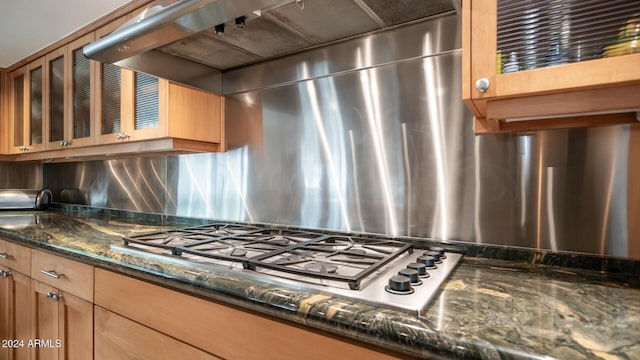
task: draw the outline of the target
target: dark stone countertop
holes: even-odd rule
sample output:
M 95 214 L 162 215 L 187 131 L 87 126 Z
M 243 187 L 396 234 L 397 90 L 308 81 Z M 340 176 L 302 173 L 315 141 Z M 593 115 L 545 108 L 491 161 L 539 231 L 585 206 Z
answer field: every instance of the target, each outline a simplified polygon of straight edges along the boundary
M 385 348 L 408 357 L 443 357 L 500 359 L 545 358 L 640 359 L 640 290 L 637 286 L 637 276 L 624 276 L 610 273 L 482 258 L 466 257 L 443 286 L 439 295 L 420 316 L 413 314 L 326 295 L 284 287 L 217 272 L 207 268 L 193 268 L 152 258 L 135 256 L 112 251 L 109 245 L 123 243 L 120 237 L 204 223 L 208 221 L 86 208 L 39 212 L 20 211 L 0 213 L 0 237 L 35 248 L 43 249 L 93 265 L 126 273 L 214 299 Z

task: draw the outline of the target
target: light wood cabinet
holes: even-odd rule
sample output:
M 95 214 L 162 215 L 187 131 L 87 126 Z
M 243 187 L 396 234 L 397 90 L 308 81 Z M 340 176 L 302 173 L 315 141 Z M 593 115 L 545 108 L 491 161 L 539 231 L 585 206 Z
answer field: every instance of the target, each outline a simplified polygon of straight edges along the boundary
M 320 359 L 340 358 L 349 359 L 392 359 L 390 355 L 341 340 L 267 318 L 260 315 L 223 305 L 101 269 L 95 269 L 95 305 L 106 310 L 207 352 L 226 359 L 289 359 L 293 358 Z M 96 331 L 96 346 L 101 348 L 111 341 L 112 331 L 103 336 L 101 329 Z M 105 326 L 104 312 L 96 310 L 96 323 Z M 158 353 L 147 354 L 148 358 L 154 358 Z
M 93 93 L 95 80 L 91 70 L 90 61 L 82 54 L 82 47 L 94 40 L 94 33 L 90 33 L 46 55 L 46 71 L 45 80 L 48 95 L 45 103 L 46 145 L 46 150 L 53 150 L 91 145 L 95 142 L 94 135 L 94 97 Z
M 37 250 L 31 250 L 31 339 L 41 339 L 46 342 L 41 346 L 32 348 L 32 359 L 90 359 L 93 355 L 93 281 L 94 267 Z
M 93 359 L 93 305 L 89 302 L 56 288 L 32 279 L 31 284 L 31 332 L 30 339 L 40 341 L 40 345 L 31 347 L 32 353 L 32 359 Z
M 205 360 L 214 360 L 219 358 L 131 320 L 95 305 L 94 313 L 95 321 L 95 355 L 94 359 L 99 360 L 124 359 L 136 359 L 171 360 L 176 359 Z
M 28 276 L 8 267 L 0 266 L 0 338 L 3 342 L 0 352 L 0 359 L 22 360 L 26 360 L 30 359 L 30 350 L 28 347 L 28 341 L 30 338 L 30 311 L 29 307 L 30 291 L 30 280 Z
M 10 87 L 9 106 L 10 110 L 8 126 L 9 140 L 9 153 L 16 154 L 28 152 L 36 152 L 44 150 L 44 141 L 45 129 L 43 117 L 44 105 L 46 94 L 44 75 L 44 58 L 40 58 L 25 66 L 10 73 Z
M 99 63 L 85 58 L 81 50 L 85 45 L 112 32 L 124 23 L 127 18 L 126 12 L 120 12 L 120 16 L 88 26 L 64 39 L 66 43 L 43 52 L 37 60 L 3 75 L 4 83 L 0 88 L 0 153 L 15 155 L 7 158 L 19 161 L 43 160 L 48 161 L 70 161 L 119 156 L 138 156 L 145 153 L 154 154 L 225 151 L 224 126 L 224 97 L 143 74 L 121 69 L 115 65 Z M 140 10 L 131 10 L 147 2 L 143 1 L 126 7 L 133 14 Z
M 94 267 L 71 260 L 65 259 L 58 256 L 42 252 L 37 250 L 33 250 L 31 258 L 31 277 L 36 280 L 77 296 L 90 302 L 93 302 L 94 272 Z
M 542 26 L 545 8 L 555 8 L 540 3 L 540 7 L 528 8 L 530 2 L 517 4 L 518 8 L 504 12 L 516 22 L 498 24 L 498 1 L 462 0 L 463 38 L 463 99 L 475 116 L 475 133 L 528 130 L 605 125 L 636 122 L 636 113 L 640 108 L 640 53 L 601 58 L 604 45 L 598 47 L 580 48 L 579 36 L 569 31 L 570 21 L 578 22 L 582 10 L 576 11 L 548 26 L 556 26 L 557 30 L 537 32 L 536 26 Z M 566 37 L 563 41 L 571 44 L 573 53 L 566 55 L 550 50 L 536 58 L 527 52 L 530 47 L 539 46 L 533 43 L 546 36 L 553 36 L 554 31 Z M 521 47 L 505 54 L 498 44 L 498 31 L 528 24 Z M 579 2 L 564 1 L 561 9 L 569 8 Z M 599 52 L 589 59 L 584 60 L 586 50 Z M 522 19 L 511 13 L 522 10 Z M 625 26 L 624 18 L 615 26 Z M 552 44 L 557 40 L 553 38 L 545 40 Z M 630 12 L 627 21 L 634 21 Z
M 122 112 L 120 131 L 99 136 L 102 144 L 170 138 L 201 142 L 203 147 L 208 147 L 212 151 L 216 150 L 221 141 L 222 97 L 211 93 L 190 88 L 151 76 L 122 69 L 122 81 L 123 85 L 121 106 Z
M 9 346 L 0 348 L 0 359 L 23 360 L 30 359 L 30 350 L 27 343 L 30 338 L 30 272 L 31 252 L 29 248 L 14 244 L 0 239 L 0 340 L 11 340 L 11 343 L 4 343 Z

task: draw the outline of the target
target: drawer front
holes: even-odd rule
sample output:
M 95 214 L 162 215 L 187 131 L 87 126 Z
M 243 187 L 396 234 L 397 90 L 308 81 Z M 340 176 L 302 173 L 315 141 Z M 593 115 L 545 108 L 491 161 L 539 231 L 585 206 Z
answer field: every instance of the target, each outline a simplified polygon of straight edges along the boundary
M 2 265 L 10 268 L 26 275 L 30 275 L 31 263 L 31 249 L 23 246 L 18 245 L 8 241 L 0 240 L 0 265 Z
M 310 360 L 343 359 L 363 359 L 372 360 L 395 359 L 395 357 L 319 334 L 220 304 L 161 287 L 153 284 L 97 268 L 96 271 L 95 304 L 108 310 L 215 355 L 227 359 L 255 359 L 264 360 L 295 359 L 302 358 Z M 250 334 L 252 346 L 247 346 L 246 339 Z
M 125 353 L 128 359 L 141 359 L 153 357 L 154 360 L 171 359 L 207 360 L 217 360 L 221 359 L 194 347 L 135 322 L 97 306 L 95 306 L 94 315 L 94 346 L 95 360 L 107 360 L 121 358 Z
M 94 269 L 92 266 L 70 260 L 57 256 L 33 250 L 32 255 L 31 277 L 34 279 L 63 291 L 77 296 L 92 303 L 93 301 L 93 289 Z

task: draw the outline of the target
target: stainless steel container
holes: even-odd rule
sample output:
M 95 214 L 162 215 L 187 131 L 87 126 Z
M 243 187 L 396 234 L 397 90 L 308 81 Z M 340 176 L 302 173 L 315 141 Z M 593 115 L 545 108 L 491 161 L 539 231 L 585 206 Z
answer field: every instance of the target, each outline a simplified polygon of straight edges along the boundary
M 47 208 L 52 199 L 52 194 L 50 190 L 46 189 L 0 189 L 0 210 L 17 209 L 30 209 L 43 210 Z

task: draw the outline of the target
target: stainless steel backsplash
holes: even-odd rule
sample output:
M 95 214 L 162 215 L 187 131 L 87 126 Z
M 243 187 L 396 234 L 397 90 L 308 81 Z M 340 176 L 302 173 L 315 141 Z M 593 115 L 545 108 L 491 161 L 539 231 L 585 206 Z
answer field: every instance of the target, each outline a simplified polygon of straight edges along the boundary
M 42 187 L 43 179 L 43 166 L 39 163 L 26 163 L 4 162 L 0 162 L 0 189 L 39 189 Z
M 220 153 L 53 164 L 44 164 L 44 186 L 53 189 L 55 200 L 79 202 L 94 206 L 224 220 L 270 223 L 337 230 L 458 240 L 468 242 L 607 255 L 640 259 L 638 219 L 640 215 L 638 127 L 622 126 L 494 135 L 473 136 L 471 116 L 460 99 L 461 58 L 456 39 L 456 17 L 446 17 L 415 25 L 423 36 L 395 38 L 389 33 L 345 43 L 233 72 L 229 77 L 226 117 L 229 151 Z M 385 56 L 380 51 L 412 53 L 401 57 Z M 274 77 L 273 68 L 288 70 Z

